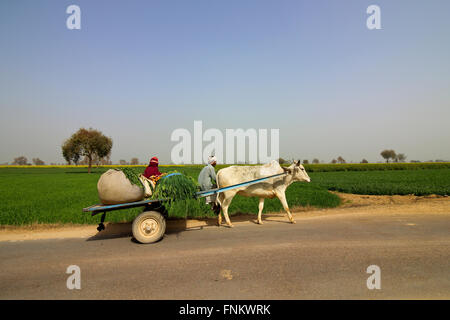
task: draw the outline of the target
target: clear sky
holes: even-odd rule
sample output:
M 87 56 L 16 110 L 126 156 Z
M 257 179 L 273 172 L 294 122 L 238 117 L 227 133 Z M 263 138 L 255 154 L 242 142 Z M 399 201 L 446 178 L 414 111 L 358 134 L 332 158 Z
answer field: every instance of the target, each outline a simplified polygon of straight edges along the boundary
M 63 162 L 60 144 L 80 127 L 94 127 L 113 139 L 112 160 L 138 158 L 143 163 L 156 154 L 162 162 L 170 162 L 170 152 L 175 143 L 170 141 L 170 135 L 175 128 L 193 129 L 193 120 L 202 120 L 204 128 L 280 129 L 280 157 L 328 161 L 339 156 L 358 163 L 363 157 L 372 162 L 381 160 L 380 151 L 387 148 L 406 154 L 409 160 L 450 159 L 450 1 L 350 0 L 346 1 L 226 0 L 156 0 L 140 1 L 60 0 L 48 1 L 1 0 L 0 5 L 0 163 L 11 162 L 16 156 L 38 157 L 47 162 Z M 370 30 L 366 27 L 367 7 L 375 3 L 381 7 L 381 30 Z M 68 30 L 66 9 L 71 3 L 81 7 L 81 30 Z

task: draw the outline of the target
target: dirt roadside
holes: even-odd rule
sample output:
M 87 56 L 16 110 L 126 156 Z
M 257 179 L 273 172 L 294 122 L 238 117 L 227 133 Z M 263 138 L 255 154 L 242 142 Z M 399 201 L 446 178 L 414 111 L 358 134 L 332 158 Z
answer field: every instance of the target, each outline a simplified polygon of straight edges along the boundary
M 380 213 L 396 213 L 396 214 L 433 212 L 435 214 L 450 214 L 450 197 L 436 196 L 438 195 L 420 196 L 409 195 L 403 196 L 396 195 L 390 196 L 356 195 L 352 194 L 336 193 L 342 200 L 342 205 L 337 208 L 327 209 L 320 209 L 309 207 L 295 207 L 291 209 L 295 219 L 299 221 L 306 219 L 317 218 L 330 215 L 359 213 L 363 214 Z M 131 235 L 131 223 L 108 223 L 104 231 L 98 232 L 95 225 L 74 225 L 70 224 L 60 225 L 35 225 L 19 227 L 13 226 L 0 226 L 0 241 L 17 241 L 47 239 L 88 238 L 110 238 Z M 188 220 L 167 220 L 167 232 L 178 232 L 182 230 L 216 226 L 216 219 L 209 219 L 197 220 L 192 219 Z M 242 214 L 231 217 L 233 224 L 250 223 L 255 223 L 255 215 Z M 287 220 L 285 212 L 275 212 L 263 214 L 263 221 L 282 221 Z

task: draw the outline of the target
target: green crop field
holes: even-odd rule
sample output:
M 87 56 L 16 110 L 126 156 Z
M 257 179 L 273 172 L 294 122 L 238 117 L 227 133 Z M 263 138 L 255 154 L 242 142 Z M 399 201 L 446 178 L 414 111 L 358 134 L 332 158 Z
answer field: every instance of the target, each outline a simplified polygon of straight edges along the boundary
M 348 171 L 324 172 L 310 173 L 313 182 L 326 189 L 348 193 L 376 195 L 402 195 L 413 194 L 418 196 L 431 194 L 446 195 L 450 195 L 450 169 L 428 169 L 424 170 L 366 171 Z
M 450 169 L 450 162 L 426 162 L 422 163 L 355 163 L 333 164 L 308 164 L 304 165 L 305 169 L 309 172 L 325 172 L 348 171 L 383 171 L 412 170 L 435 169 Z
M 55 167 L 49 168 L 0 168 L 0 225 L 26 225 L 40 223 L 62 223 L 97 224 L 100 217 L 92 217 L 86 213 L 82 213 L 82 208 L 98 203 L 96 186 L 98 179 L 108 168 L 93 169 L 93 173 L 88 174 L 86 168 Z M 312 183 L 294 183 L 286 191 L 289 206 L 337 207 L 341 199 L 327 190 L 335 190 L 343 192 L 362 194 L 414 194 L 418 195 L 433 194 L 448 195 L 450 191 L 450 168 L 437 165 L 425 169 L 414 164 L 400 169 L 392 169 L 392 166 L 385 165 L 386 170 L 376 170 L 367 165 L 365 170 L 361 170 L 361 165 L 323 165 L 321 170 L 317 166 L 308 168 Z M 245 213 L 256 214 L 258 209 L 258 199 L 235 196 L 230 209 L 230 214 Z M 131 221 L 143 208 L 108 212 L 107 221 L 114 222 Z M 163 172 L 176 170 L 187 175 L 197 178 L 202 166 L 163 166 L 159 168 Z M 281 212 L 282 207 L 278 199 L 266 199 L 264 212 Z M 336 168 L 334 172 L 330 172 L 330 166 Z M 376 164 L 379 168 L 383 168 L 383 164 Z
M 88 174 L 86 168 L 0 168 L 0 225 L 26 225 L 40 223 L 63 223 L 94 224 L 98 223 L 99 217 L 92 217 L 86 213 L 82 213 L 82 208 L 99 202 L 97 194 L 96 184 L 101 174 L 107 170 L 106 168 L 93 169 L 93 173 Z M 288 202 L 291 207 L 296 205 L 322 207 L 337 207 L 340 203 L 340 198 L 317 185 L 302 183 L 294 183 L 288 188 L 287 193 Z M 230 214 L 243 213 L 257 213 L 258 207 L 258 199 L 236 196 L 229 210 Z M 107 214 L 107 221 L 114 222 L 131 221 L 137 214 L 141 212 L 143 208 L 135 208 L 126 210 L 114 211 Z M 197 179 L 201 166 L 184 166 L 182 167 L 160 167 L 161 172 L 176 170 Z M 264 212 L 281 211 L 282 207 L 278 199 L 266 199 Z M 210 216 L 214 216 L 212 212 Z

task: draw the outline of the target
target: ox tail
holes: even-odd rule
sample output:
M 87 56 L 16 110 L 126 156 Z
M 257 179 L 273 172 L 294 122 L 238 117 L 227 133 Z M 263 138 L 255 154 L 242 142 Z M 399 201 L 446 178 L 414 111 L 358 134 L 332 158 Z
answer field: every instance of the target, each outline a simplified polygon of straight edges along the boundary
M 217 188 L 220 188 L 220 172 L 221 174 L 220 169 L 216 176 L 216 180 Z M 216 206 L 217 204 L 221 206 L 221 201 L 220 196 L 221 198 L 221 193 L 218 193 L 216 197 Z

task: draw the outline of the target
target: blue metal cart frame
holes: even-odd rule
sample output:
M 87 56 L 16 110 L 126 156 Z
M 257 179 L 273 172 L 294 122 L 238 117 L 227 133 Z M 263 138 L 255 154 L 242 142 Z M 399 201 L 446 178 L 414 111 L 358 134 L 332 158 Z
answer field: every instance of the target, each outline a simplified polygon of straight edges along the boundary
M 144 213 L 152 211 L 155 216 L 157 211 L 161 216 L 154 219 L 158 224 L 164 219 L 164 232 L 165 230 L 164 209 L 162 203 L 169 199 L 153 199 L 149 200 L 145 200 L 134 202 L 109 205 L 104 205 L 98 204 L 83 208 L 83 212 L 89 213 L 93 216 L 102 213 L 101 220 L 96 230 L 101 231 L 105 229 L 104 222 L 107 212 L 138 207 L 144 207 Z M 277 174 L 229 186 L 205 191 L 196 192 L 196 198 L 201 198 L 238 188 L 258 183 L 273 178 L 279 177 L 285 175 L 286 172 Z M 133 235 L 139 242 L 146 243 L 154 242 L 158 240 L 148 242 L 137 237 L 133 225 Z M 141 215 L 141 213 L 135 220 Z

